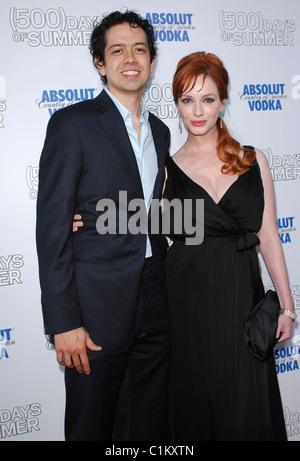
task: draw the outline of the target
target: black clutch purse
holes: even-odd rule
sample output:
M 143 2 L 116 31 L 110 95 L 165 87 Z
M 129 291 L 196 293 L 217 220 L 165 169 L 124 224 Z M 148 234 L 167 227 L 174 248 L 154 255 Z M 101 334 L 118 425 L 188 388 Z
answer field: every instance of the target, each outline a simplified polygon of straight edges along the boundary
M 272 290 L 268 290 L 262 300 L 255 306 L 246 319 L 244 323 L 244 333 L 248 349 L 253 356 L 262 361 L 266 361 L 271 354 L 279 338 L 276 338 L 276 334 L 278 326 L 278 320 L 280 308 L 279 300 L 276 292 Z

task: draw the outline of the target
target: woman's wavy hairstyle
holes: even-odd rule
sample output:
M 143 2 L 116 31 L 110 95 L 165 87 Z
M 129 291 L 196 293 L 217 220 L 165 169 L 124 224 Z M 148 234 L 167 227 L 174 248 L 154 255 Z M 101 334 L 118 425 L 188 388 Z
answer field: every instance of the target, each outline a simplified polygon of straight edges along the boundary
M 143 29 L 146 35 L 150 54 L 150 63 L 156 57 L 157 51 L 154 35 L 154 28 L 147 20 L 143 18 L 136 12 L 127 10 L 126 12 L 115 11 L 103 17 L 100 23 L 96 25 L 91 35 L 90 43 L 89 47 L 93 60 L 96 58 L 100 61 L 105 62 L 106 32 L 113 26 L 125 23 L 129 23 L 132 28 L 139 27 Z M 101 76 L 101 80 L 105 85 L 107 82 L 106 76 Z
M 222 102 L 228 99 L 228 90 L 229 78 L 228 73 L 220 59 L 213 54 L 202 52 L 195 52 L 181 59 L 178 64 L 173 80 L 173 94 L 176 105 L 178 100 L 185 91 L 190 90 L 194 87 L 198 76 L 203 75 L 204 79 L 208 76 L 213 80 L 218 90 L 220 99 Z M 239 142 L 234 139 L 230 134 L 223 120 L 222 121 L 222 129 L 220 125 L 220 118 L 218 118 L 217 123 L 218 136 L 217 141 L 217 155 L 223 161 L 222 172 L 226 174 L 244 174 L 255 161 L 255 151 L 241 146 Z M 239 155 L 241 150 L 244 151 L 243 158 Z

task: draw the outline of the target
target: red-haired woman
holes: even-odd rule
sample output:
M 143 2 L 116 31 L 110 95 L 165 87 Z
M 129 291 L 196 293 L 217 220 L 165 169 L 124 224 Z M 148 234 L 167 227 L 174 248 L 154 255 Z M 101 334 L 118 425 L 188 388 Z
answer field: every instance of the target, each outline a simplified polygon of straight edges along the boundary
M 220 114 L 228 97 L 228 74 L 222 63 L 215 55 L 198 52 L 185 57 L 179 62 L 173 81 L 174 100 L 188 133 L 187 140 L 178 152 L 168 160 L 164 197 L 169 200 L 175 199 L 204 199 L 204 242 L 198 246 L 185 244 L 185 234 L 172 233 L 173 244 L 165 261 L 173 332 L 172 337 L 173 342 L 170 393 L 169 438 L 176 440 L 210 441 L 287 440 L 273 354 L 263 363 L 248 352 L 244 336 L 243 323 L 253 304 L 263 297 L 264 290 L 260 275 L 256 246 L 258 245 L 278 294 L 282 307 L 292 312 L 293 308 L 285 263 L 276 224 L 273 184 L 266 158 L 262 152 L 251 147 L 243 147 L 231 137 Z M 280 314 L 277 334 L 281 341 L 290 338 L 292 319 Z M 197 226 L 197 216 L 193 221 Z

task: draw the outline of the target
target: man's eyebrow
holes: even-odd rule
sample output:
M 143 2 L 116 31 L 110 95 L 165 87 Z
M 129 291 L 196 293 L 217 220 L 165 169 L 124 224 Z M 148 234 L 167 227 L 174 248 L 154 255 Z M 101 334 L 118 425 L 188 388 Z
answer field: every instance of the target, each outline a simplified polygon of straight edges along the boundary
M 109 45 L 108 52 L 111 48 L 125 46 L 127 45 L 124 43 L 115 43 L 110 46 Z M 148 46 L 147 42 L 138 42 L 131 44 L 134 46 L 140 45 L 144 45 L 144 46 L 148 47 Z

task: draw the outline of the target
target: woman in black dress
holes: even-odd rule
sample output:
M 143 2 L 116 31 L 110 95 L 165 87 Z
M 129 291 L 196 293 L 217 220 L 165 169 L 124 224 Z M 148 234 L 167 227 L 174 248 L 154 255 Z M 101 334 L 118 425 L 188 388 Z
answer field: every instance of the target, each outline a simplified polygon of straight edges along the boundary
M 243 331 L 244 320 L 254 304 L 263 297 L 264 290 L 259 271 L 259 264 L 256 249 L 258 245 L 278 294 L 281 306 L 292 313 L 293 308 L 284 259 L 276 224 L 273 184 L 266 158 L 262 152 L 251 147 L 243 147 L 231 137 L 219 114 L 227 98 L 228 74 L 221 61 L 214 55 L 202 52 L 189 55 L 179 62 L 173 81 L 174 99 L 188 133 L 187 141 L 177 153 L 168 160 L 164 198 L 170 200 L 176 199 L 204 200 L 204 241 L 199 245 L 185 245 L 185 234 L 172 233 L 173 244 L 169 250 L 166 261 L 166 269 L 172 327 L 172 358 L 169 409 L 169 438 L 173 440 L 208 441 L 286 440 L 285 426 L 273 355 L 262 363 L 248 352 Z M 280 341 L 290 338 L 292 319 L 280 314 L 277 336 L 281 335 Z M 193 222 L 201 226 L 203 222 L 193 215 Z

